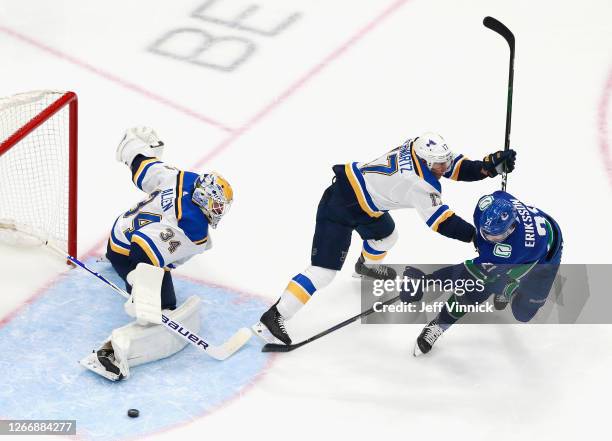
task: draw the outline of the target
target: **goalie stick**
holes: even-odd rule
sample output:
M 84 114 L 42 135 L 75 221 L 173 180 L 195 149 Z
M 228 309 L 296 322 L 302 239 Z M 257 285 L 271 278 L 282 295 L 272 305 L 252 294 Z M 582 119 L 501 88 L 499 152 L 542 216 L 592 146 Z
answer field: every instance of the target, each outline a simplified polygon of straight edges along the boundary
M 217 360 L 225 360 L 245 345 L 252 335 L 251 331 L 247 328 L 241 328 L 228 340 L 219 346 L 214 346 L 205 341 L 202 337 L 191 331 L 180 323 L 162 314 L 162 325 L 170 332 L 191 344 L 211 357 Z M 76 266 L 81 268 L 97 278 L 114 290 L 117 293 L 127 299 L 131 296 L 128 293 L 100 274 L 87 267 L 84 263 L 57 247 L 44 235 L 30 228 L 19 227 L 11 220 L 2 219 L 0 222 L 0 230 L 6 230 L 16 232 L 38 241 Z
M 374 307 L 375 306 L 330 328 L 324 331 L 298 343 L 289 345 L 270 343 L 264 345 L 261 352 L 288 352 L 312 342 L 350 324 L 359 319 L 367 316 L 375 312 Z M 379 304 L 382 306 L 392 304 L 396 302 L 400 299 L 399 295 Z
M 514 65 L 515 49 L 515 38 L 512 32 L 502 23 L 493 17 L 488 16 L 483 19 L 483 25 L 502 36 L 505 39 L 509 46 L 510 51 L 509 60 L 509 72 L 507 92 L 507 103 L 505 135 L 505 141 L 504 150 L 507 151 L 510 146 L 510 138 L 511 122 L 512 108 L 513 86 Z M 504 170 L 502 174 L 502 191 L 506 191 L 507 179 L 507 173 L 504 165 Z

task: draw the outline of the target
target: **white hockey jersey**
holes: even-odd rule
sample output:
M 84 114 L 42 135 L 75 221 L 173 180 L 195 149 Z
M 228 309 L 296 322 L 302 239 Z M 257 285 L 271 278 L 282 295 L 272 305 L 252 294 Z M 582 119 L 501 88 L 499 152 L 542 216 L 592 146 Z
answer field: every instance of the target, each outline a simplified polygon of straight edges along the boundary
M 413 139 L 409 139 L 401 146 L 389 152 L 385 155 L 369 163 L 361 163 L 355 162 L 345 165 L 345 171 L 353 190 L 362 209 L 372 217 L 380 217 L 385 211 L 403 208 L 415 208 L 423 220 L 435 231 L 442 222 L 454 213 L 448 206 L 442 202 L 441 193 L 441 184 L 430 171 L 423 160 L 417 157 L 412 148 Z M 466 158 L 462 155 L 454 154 L 451 166 L 443 176 L 447 178 L 457 180 L 461 164 Z
M 109 242 L 112 251 L 128 256 L 131 248 L 135 244 L 143 250 L 155 266 L 172 268 L 183 263 L 193 256 L 207 250 L 212 246 L 208 231 L 208 220 L 200 208 L 191 201 L 191 191 L 198 174 L 187 171 L 181 171 L 166 165 L 156 158 L 143 160 L 133 175 L 133 181 L 138 188 L 149 194 L 147 198 L 117 218 L 112 229 Z

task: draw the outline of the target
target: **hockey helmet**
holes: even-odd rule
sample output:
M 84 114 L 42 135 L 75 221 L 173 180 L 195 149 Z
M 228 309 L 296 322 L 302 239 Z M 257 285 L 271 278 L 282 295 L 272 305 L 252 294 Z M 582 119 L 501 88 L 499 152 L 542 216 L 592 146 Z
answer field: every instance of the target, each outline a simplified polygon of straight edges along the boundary
M 412 145 L 417 156 L 425 161 L 429 169 L 431 170 L 434 164 L 445 164 L 445 171 L 450 168 L 453 158 L 453 153 L 448 147 L 444 139 L 438 134 L 431 132 L 426 132 L 415 139 Z
M 199 206 L 209 221 L 212 228 L 215 228 L 221 219 L 229 210 L 233 201 L 233 191 L 231 186 L 228 181 L 216 172 L 201 174 L 196 180 L 194 184 L 194 189 L 192 197 L 192 201 Z
M 486 240 L 494 243 L 501 242 L 507 238 L 515 230 L 518 219 L 518 214 L 511 202 L 505 199 L 497 198 L 492 201 L 482 212 L 480 216 L 480 224 L 479 231 L 482 237 Z

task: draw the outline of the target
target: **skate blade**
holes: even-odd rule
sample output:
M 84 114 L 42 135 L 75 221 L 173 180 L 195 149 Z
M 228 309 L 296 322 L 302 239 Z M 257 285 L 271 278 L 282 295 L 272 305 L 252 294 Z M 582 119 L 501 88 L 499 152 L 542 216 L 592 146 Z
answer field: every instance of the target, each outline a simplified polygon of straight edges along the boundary
M 267 328 L 267 327 L 260 322 L 259 322 L 251 327 L 251 331 L 265 343 L 268 344 L 275 344 L 286 345 L 282 341 L 276 338 Z
M 413 355 L 414 357 L 418 357 L 422 355 L 423 355 L 423 353 L 420 349 L 417 342 L 415 345 L 413 351 Z

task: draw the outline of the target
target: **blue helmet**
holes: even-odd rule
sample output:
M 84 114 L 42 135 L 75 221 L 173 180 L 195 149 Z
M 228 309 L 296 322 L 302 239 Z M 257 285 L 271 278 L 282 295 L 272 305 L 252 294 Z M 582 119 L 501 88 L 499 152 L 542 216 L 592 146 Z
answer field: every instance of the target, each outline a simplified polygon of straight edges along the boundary
M 514 230 L 518 221 L 518 214 L 512 203 L 505 199 L 498 198 L 493 200 L 482 212 L 480 216 L 480 225 L 479 232 L 484 239 L 490 242 L 500 242 L 506 239 Z

